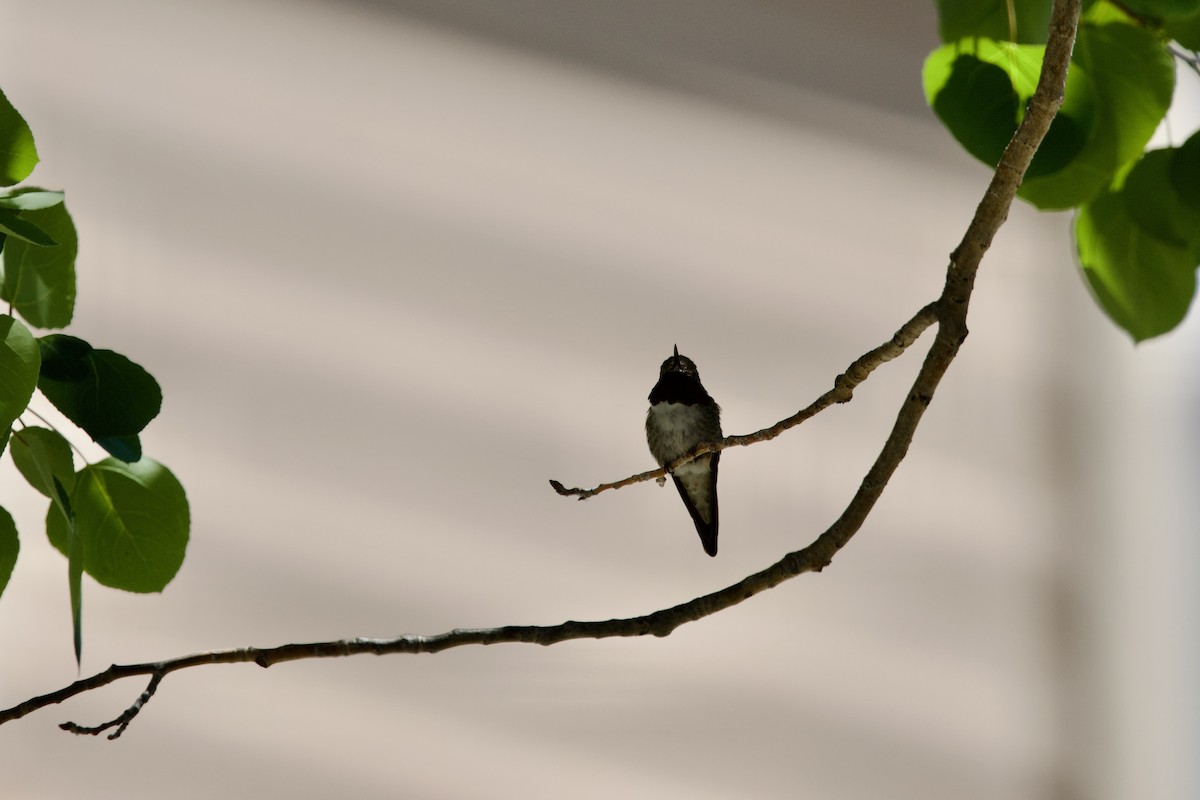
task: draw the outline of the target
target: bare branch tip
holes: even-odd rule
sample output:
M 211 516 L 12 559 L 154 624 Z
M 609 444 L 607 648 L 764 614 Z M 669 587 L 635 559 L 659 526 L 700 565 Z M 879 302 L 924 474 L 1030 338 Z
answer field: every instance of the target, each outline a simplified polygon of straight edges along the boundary
M 108 729 L 116 727 L 114 731 L 105 738 L 115 740 L 123 734 L 132 721 L 153 696 L 166 673 L 162 671 L 155 671 L 152 675 L 147 687 L 139 696 L 135 702 L 120 715 L 114 719 L 96 726 L 83 726 L 70 721 L 59 724 L 60 729 L 78 735 L 98 735 Z
M 579 500 L 585 500 L 596 494 L 597 489 L 566 488 L 561 482 L 550 478 L 549 482 L 555 492 L 561 496 L 567 497 L 574 496 Z

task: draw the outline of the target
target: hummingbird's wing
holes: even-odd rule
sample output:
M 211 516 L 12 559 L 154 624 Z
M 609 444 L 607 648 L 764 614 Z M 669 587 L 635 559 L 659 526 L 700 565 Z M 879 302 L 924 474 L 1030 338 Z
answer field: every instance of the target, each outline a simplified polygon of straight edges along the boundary
M 710 460 L 703 458 L 682 467 L 672 476 L 675 485 L 695 525 L 705 551 L 709 556 L 715 556 L 717 552 L 719 514 L 718 509 L 717 481 L 720 452 L 711 455 Z

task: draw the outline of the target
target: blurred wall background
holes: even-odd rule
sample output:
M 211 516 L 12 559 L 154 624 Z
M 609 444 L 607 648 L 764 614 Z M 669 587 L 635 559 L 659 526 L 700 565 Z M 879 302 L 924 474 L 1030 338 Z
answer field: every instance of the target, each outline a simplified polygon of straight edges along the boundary
M 130 596 L 85 583 L 85 675 L 109 665 L 215 648 L 645 613 L 723 586 L 807 543 L 839 513 L 879 447 L 925 347 L 880 370 L 855 398 L 772 443 L 724 455 L 721 556 L 708 560 L 674 491 L 643 484 L 581 504 L 555 497 L 545 479 L 587 486 L 651 467 L 642 432 L 646 395 L 673 343 L 696 360 L 731 432 L 750 432 L 794 412 L 931 298 L 989 176 L 933 120 L 921 101 L 918 69 L 936 37 L 927 2 L 419 2 L 7 2 L 0 2 L 0 85 L 33 127 L 43 160 L 36 182 L 65 189 L 81 238 L 76 334 L 142 362 L 164 385 L 164 410 L 145 435 L 148 452 L 172 467 L 189 491 L 194 521 L 187 562 L 162 596 Z M 664 639 L 465 649 L 437 655 L 192 670 L 172 676 L 119 743 L 72 737 L 55 724 L 108 720 L 143 689 L 122 683 L 0 728 L 5 797 L 109 796 L 1058 798 L 1197 797 L 1197 766 L 1197 322 L 1136 349 L 1096 311 L 1074 271 L 1065 218 L 1017 207 L 984 263 L 969 338 L 879 508 L 834 564 Z M 0 488 L 22 531 L 22 556 L 0 606 L 0 683 L 5 707 L 74 680 L 64 562 L 39 533 L 44 504 L 4 462 Z M 1187 102 L 1172 124 L 1178 142 L 1197 124 Z

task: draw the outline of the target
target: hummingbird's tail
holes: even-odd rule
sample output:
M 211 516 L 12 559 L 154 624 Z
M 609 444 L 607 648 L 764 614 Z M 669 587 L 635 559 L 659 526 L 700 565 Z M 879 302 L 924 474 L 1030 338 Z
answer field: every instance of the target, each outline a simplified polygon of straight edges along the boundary
M 697 522 L 697 529 L 704 549 L 707 554 L 712 557 L 716 557 L 718 550 L 718 533 L 716 525 L 702 526 Z
M 705 551 L 710 556 L 716 556 L 718 548 L 718 534 L 719 514 L 717 488 L 717 479 L 720 453 L 711 455 L 710 469 L 691 471 L 682 468 L 672 475 L 673 481 L 694 523 Z M 692 463 L 703 464 L 704 457 Z

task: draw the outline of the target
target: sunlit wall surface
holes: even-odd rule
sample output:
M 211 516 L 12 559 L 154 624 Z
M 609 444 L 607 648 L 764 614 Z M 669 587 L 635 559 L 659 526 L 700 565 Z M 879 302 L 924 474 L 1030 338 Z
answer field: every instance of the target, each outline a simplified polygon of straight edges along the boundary
M 770 444 L 726 452 L 721 462 L 721 556 L 706 558 L 675 491 L 644 484 L 579 503 L 554 496 L 546 479 L 586 486 L 652 467 L 642 434 L 647 394 L 673 344 L 696 361 L 730 432 L 747 433 L 794 413 L 940 291 L 943 268 L 989 178 L 923 109 L 917 76 L 936 29 L 928 3 L 632 2 L 5 2 L 0 2 L 0 85 L 33 127 L 43 159 L 36 182 L 65 190 L 81 236 L 76 334 L 142 362 L 164 385 L 164 410 L 143 438 L 187 486 L 195 522 L 185 568 L 161 596 L 128 596 L 85 582 L 84 671 L 215 648 L 641 614 L 720 588 L 806 544 L 838 515 L 879 448 L 926 345 L 880 370 L 856 397 Z M 807 575 L 664 639 L 462 649 L 432 656 L 221 667 L 173 674 L 119 743 L 74 738 L 55 725 L 113 718 L 143 687 L 122 683 L 0 728 L 0 779 L 5 797 L 870 798 L 1188 798 L 1198 796 L 1196 708 L 1197 322 L 1136 349 L 1099 314 L 1073 271 L 1066 219 L 1016 207 L 983 265 L 967 342 L 933 402 L 907 459 L 866 526 L 822 575 Z M 0 488 L 22 531 L 21 559 L 0 605 L 0 706 L 73 681 L 65 563 L 39 532 L 45 503 L 4 463 Z

